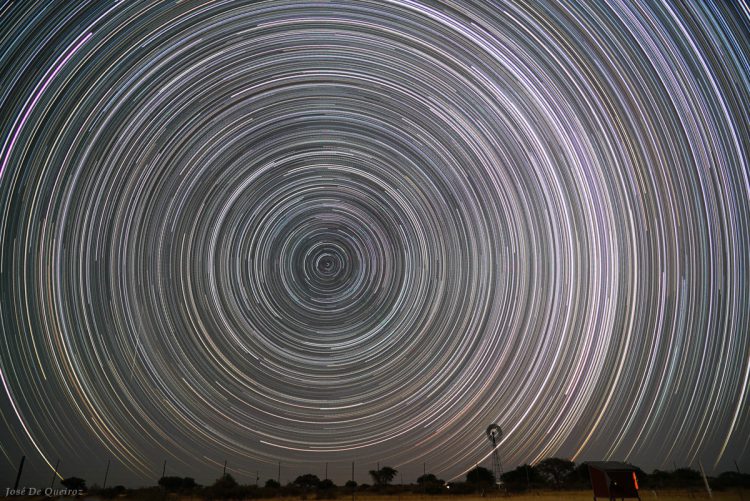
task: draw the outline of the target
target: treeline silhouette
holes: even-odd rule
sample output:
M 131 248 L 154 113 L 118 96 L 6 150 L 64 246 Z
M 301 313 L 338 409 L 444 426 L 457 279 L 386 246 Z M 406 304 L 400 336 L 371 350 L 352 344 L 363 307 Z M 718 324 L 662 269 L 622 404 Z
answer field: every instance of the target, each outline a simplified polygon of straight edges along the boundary
M 410 493 L 433 495 L 483 495 L 497 489 L 509 492 L 521 492 L 531 490 L 579 490 L 591 488 L 587 463 L 577 464 L 569 460 L 558 458 L 548 458 L 535 465 L 523 465 L 502 474 L 499 485 L 490 469 L 478 466 L 468 472 L 463 482 L 446 482 L 430 472 L 420 476 L 415 484 L 392 485 L 398 470 L 387 466 L 369 472 L 372 479 L 372 484 L 358 484 L 351 480 L 339 486 L 329 479 L 321 479 L 316 475 L 308 473 L 298 476 L 293 482 L 283 485 L 271 478 L 262 484 L 245 485 L 238 483 L 232 475 L 226 474 L 214 481 L 211 485 L 201 486 L 191 477 L 165 476 L 159 479 L 157 486 L 133 489 L 117 486 L 104 489 L 94 486 L 86 492 L 88 496 L 96 496 L 103 499 L 122 498 L 161 500 L 175 495 L 207 499 L 257 499 L 283 497 L 323 500 L 362 494 L 378 494 L 393 495 Z M 689 468 L 679 468 L 671 471 L 655 470 L 649 474 L 636 467 L 638 480 L 641 490 L 695 490 L 704 488 L 701 473 Z M 717 476 L 708 478 L 711 488 L 717 491 L 740 488 L 750 488 L 750 475 L 733 472 L 724 472 Z M 71 477 L 62 484 L 73 484 L 77 488 L 86 490 L 84 480 L 76 477 Z
M 533 466 L 529 465 L 523 465 L 503 474 L 502 479 L 504 488 L 510 491 L 518 492 L 537 489 L 561 489 L 574 490 L 589 489 L 591 486 L 587 463 L 576 464 L 569 460 L 558 458 L 548 458 Z M 656 469 L 651 473 L 647 473 L 634 465 L 640 490 L 701 490 L 705 488 L 700 471 L 685 467 L 669 471 Z M 718 491 L 739 488 L 750 488 L 750 475 L 728 471 L 715 476 L 709 476 L 708 481 L 711 488 Z

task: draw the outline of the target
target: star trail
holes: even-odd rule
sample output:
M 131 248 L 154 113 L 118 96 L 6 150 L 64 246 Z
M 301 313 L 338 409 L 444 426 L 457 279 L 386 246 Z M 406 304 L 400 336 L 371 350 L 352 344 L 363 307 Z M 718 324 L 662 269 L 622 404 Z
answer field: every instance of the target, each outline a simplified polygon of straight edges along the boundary
M 745 2 L 519 2 L 454 0 L 330 1 L 269 0 L 249 2 L 6 2 L 0 9 L 0 355 L 3 481 L 9 482 L 21 453 L 44 466 L 44 479 L 60 457 L 62 475 L 87 474 L 112 457 L 126 482 L 153 481 L 164 457 L 181 473 L 202 478 L 226 458 L 240 479 L 281 462 L 302 473 L 323 462 L 388 463 L 406 472 L 425 462 L 445 479 L 462 473 L 490 456 L 484 429 L 493 422 L 504 428 L 498 451 L 507 466 L 553 457 L 628 460 L 650 468 L 676 462 L 724 469 L 735 459 L 747 467 L 750 424 L 750 9 Z

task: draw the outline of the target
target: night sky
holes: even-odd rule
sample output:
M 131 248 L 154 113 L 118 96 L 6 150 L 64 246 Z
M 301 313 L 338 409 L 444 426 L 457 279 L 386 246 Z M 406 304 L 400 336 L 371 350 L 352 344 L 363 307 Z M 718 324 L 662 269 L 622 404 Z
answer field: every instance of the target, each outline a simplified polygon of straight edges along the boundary
M 308 471 L 344 483 L 355 460 L 359 483 L 378 462 L 400 469 L 409 483 L 426 470 L 451 480 L 479 463 L 490 466 L 486 426 L 497 422 L 505 432 L 497 450 L 506 469 L 552 456 L 582 460 L 628 460 L 646 469 L 703 464 L 710 473 L 750 465 L 750 9 L 744 1 L 505 2 L 459 0 L 190 2 L 18 1 L 0 4 L 0 485 L 11 487 L 21 455 L 27 456 L 22 485 L 48 484 L 58 458 L 61 474 L 101 483 L 107 459 L 113 461 L 108 484 L 155 484 L 167 459 L 167 474 L 194 477 L 203 484 L 219 477 L 224 460 L 240 483 L 275 477 L 281 460 L 283 482 Z

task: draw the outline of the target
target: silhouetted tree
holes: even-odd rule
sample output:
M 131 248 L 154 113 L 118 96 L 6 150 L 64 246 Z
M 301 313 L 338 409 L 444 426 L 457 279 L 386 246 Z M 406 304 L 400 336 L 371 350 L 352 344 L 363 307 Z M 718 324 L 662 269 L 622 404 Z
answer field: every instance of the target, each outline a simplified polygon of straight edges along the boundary
M 513 491 L 522 491 L 533 486 L 543 483 L 543 481 L 535 467 L 525 464 L 505 473 L 501 477 L 506 488 Z
M 566 483 L 566 487 L 583 489 L 590 487 L 590 477 L 589 473 L 588 464 L 583 463 L 576 465 L 571 475 L 567 479 Z
M 225 474 L 216 480 L 211 486 L 206 489 L 206 493 L 210 498 L 239 499 L 245 497 L 246 489 L 239 486 L 236 480 L 229 474 Z
M 702 477 L 699 471 L 689 468 L 680 468 L 672 472 L 673 485 L 677 485 L 685 487 L 699 487 L 703 485 Z
M 308 473 L 297 477 L 293 483 L 298 486 L 306 489 L 319 487 L 322 481 L 316 475 Z
M 493 472 L 486 468 L 478 466 L 468 472 L 466 476 L 466 482 L 477 487 L 487 488 L 495 485 L 496 480 Z
M 69 477 L 61 481 L 61 484 L 67 489 L 71 490 L 86 491 L 86 483 L 84 479 L 77 477 Z
M 670 472 L 662 470 L 656 469 L 645 478 L 641 478 L 641 483 L 648 486 L 652 488 L 661 488 L 670 486 L 671 480 L 671 476 Z
M 231 474 L 225 474 L 215 481 L 212 487 L 216 488 L 229 489 L 236 488 L 238 484 Z
M 416 480 L 421 490 L 428 494 L 437 494 L 443 491 L 445 481 L 437 478 L 434 474 L 429 473 L 421 476 Z
M 184 479 L 182 477 L 174 476 L 164 476 L 158 480 L 158 485 L 162 487 L 169 492 L 175 492 L 181 489 L 183 484 Z
M 333 481 L 327 478 L 320 481 L 317 487 L 315 499 L 319 500 L 336 499 L 337 496 L 336 487 Z
M 353 480 L 350 480 L 345 483 L 345 487 L 349 489 L 353 489 L 357 488 L 357 482 Z
M 417 478 L 417 484 L 422 485 L 433 483 L 434 483 L 438 480 L 436 476 L 434 474 L 428 473 L 430 474 L 425 474 Z
M 374 483 L 378 486 L 384 486 L 389 484 L 393 479 L 397 473 L 397 470 L 387 466 L 383 467 L 378 470 L 371 470 L 369 473 L 373 479 Z
M 268 488 L 273 489 L 277 489 L 281 487 L 281 484 L 275 480 L 271 479 L 268 479 L 265 483 L 265 487 Z
M 575 469 L 575 463 L 566 459 L 556 458 L 547 458 L 536 465 L 536 468 L 542 478 L 554 488 L 560 488 L 563 486 Z
M 727 471 L 722 473 L 711 483 L 712 487 L 719 489 L 723 489 L 736 487 L 740 488 L 750 488 L 750 475 L 739 473 L 732 471 Z

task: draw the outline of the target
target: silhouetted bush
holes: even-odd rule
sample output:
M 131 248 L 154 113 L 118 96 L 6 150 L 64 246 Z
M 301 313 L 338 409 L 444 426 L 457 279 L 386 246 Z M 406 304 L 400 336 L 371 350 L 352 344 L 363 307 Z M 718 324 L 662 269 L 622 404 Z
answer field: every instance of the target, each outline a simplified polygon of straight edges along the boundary
M 162 487 L 169 492 L 174 492 L 178 490 L 182 484 L 182 477 L 172 476 L 162 476 L 158 481 L 158 485 Z
M 556 489 L 562 488 L 569 480 L 575 469 L 575 463 L 566 459 L 556 458 L 547 458 L 536 465 L 536 469 L 541 477 L 550 486 Z
M 575 466 L 573 472 L 568 477 L 565 483 L 565 488 L 578 489 L 586 489 L 590 488 L 590 476 L 588 466 L 585 462 Z
M 417 491 L 429 494 L 438 494 L 442 493 L 445 489 L 445 481 L 436 477 L 434 474 L 429 473 L 421 476 L 417 479 L 417 483 L 418 487 Z
M 190 477 L 166 476 L 159 479 L 158 484 L 168 492 L 186 492 L 195 489 L 197 485 L 194 479 Z
M 676 485 L 686 487 L 701 487 L 703 484 L 702 476 L 700 472 L 689 468 L 679 468 L 672 473 L 672 477 Z
M 718 490 L 723 490 L 731 488 L 750 488 L 750 475 L 729 471 L 721 473 L 717 478 L 711 480 L 711 486 Z
M 81 478 L 72 476 L 64 479 L 60 483 L 67 489 L 81 491 L 86 491 L 86 481 Z
M 209 499 L 242 499 L 252 497 L 254 487 L 246 486 L 240 486 L 231 474 L 225 474 L 214 482 L 214 484 L 204 489 L 202 493 L 204 498 Z
M 640 479 L 641 484 L 650 488 L 655 489 L 667 487 L 671 487 L 672 480 L 670 472 L 657 469 L 655 469 L 651 474 L 647 475 Z
M 544 480 L 535 467 L 526 464 L 503 474 L 501 478 L 505 486 L 509 491 L 520 492 L 530 488 L 538 488 L 544 485 Z
M 319 487 L 321 484 L 321 480 L 316 475 L 308 473 L 297 477 L 293 483 L 295 485 L 304 489 L 310 489 Z
M 369 473 L 373 479 L 375 486 L 382 487 L 388 485 L 393 479 L 397 473 L 397 470 L 388 466 L 384 466 L 384 467 L 377 470 L 373 470 L 369 471 Z
M 466 483 L 474 486 L 475 490 L 478 489 L 484 490 L 495 486 L 496 479 L 493 472 L 481 466 L 478 466 L 468 472 L 466 476 Z

